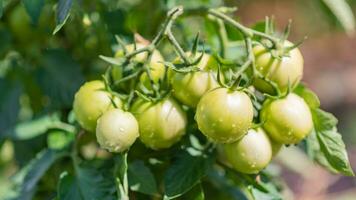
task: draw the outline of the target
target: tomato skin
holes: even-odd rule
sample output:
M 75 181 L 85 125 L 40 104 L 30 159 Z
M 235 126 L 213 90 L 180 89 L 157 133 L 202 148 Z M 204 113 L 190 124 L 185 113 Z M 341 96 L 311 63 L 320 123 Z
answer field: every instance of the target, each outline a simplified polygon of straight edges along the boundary
M 140 130 L 140 139 L 146 146 L 155 150 L 167 148 L 171 147 L 173 144 L 177 143 L 186 132 L 187 119 L 186 114 L 179 105 L 176 101 L 171 98 L 167 98 L 155 103 L 145 101 L 140 99 L 134 103 L 132 107 L 132 111 L 136 117 L 138 121 Z
M 261 129 L 253 130 L 255 129 L 250 129 L 246 135 L 239 140 L 233 143 L 227 144 L 223 144 L 223 149 L 227 160 L 231 165 L 234 169 L 240 172 L 248 174 L 256 174 L 268 165 L 271 160 L 272 156 L 272 146 L 269 138 L 265 132 Z
M 111 101 L 111 95 L 106 92 L 101 90 L 105 88 L 105 84 L 102 81 L 97 80 L 91 81 L 86 83 L 79 89 L 75 95 L 73 106 L 74 112 L 77 120 L 82 127 L 87 131 L 94 132 L 96 127 L 97 119 L 106 111 L 110 109 L 114 108 Z M 112 97 L 115 103 L 120 109 L 122 105 L 121 100 L 117 97 Z
M 199 130 L 206 136 L 214 141 L 222 143 L 230 143 L 236 141 L 245 135 L 252 124 L 253 116 L 253 105 L 248 95 L 241 91 L 235 91 L 225 88 L 217 88 L 210 91 L 202 97 L 198 104 L 195 118 L 197 122 Z
M 312 115 L 310 110 L 308 106 L 303 99 L 294 93 L 291 93 L 285 97 L 281 99 L 273 100 L 267 100 L 263 105 L 260 116 L 262 121 L 264 122 L 263 126 L 272 139 L 278 143 L 285 144 L 294 144 L 298 143 L 307 135 L 312 131 L 313 126 Z
M 298 48 L 294 48 L 294 49 L 290 51 L 288 56 L 284 56 L 280 59 L 274 58 L 271 53 L 266 48 L 261 45 L 257 45 L 253 47 L 253 52 L 255 56 L 255 62 L 257 70 L 264 76 L 268 79 L 276 83 L 279 88 L 282 92 L 286 92 L 288 88 L 288 84 L 291 84 L 292 89 L 296 87 L 300 81 L 303 75 L 304 60 L 302 55 Z M 259 78 L 255 78 L 253 85 L 260 91 L 271 94 L 275 94 L 273 87 L 263 80 Z M 284 46 L 289 47 L 293 45 L 290 41 L 286 41 Z
M 216 79 L 216 73 L 212 69 L 217 69 L 217 62 L 214 57 L 208 54 L 204 54 L 201 60 L 196 66 L 203 71 L 184 73 L 173 72 L 172 78 L 172 82 L 173 94 L 178 100 L 184 104 L 189 106 L 195 108 L 199 101 L 202 96 L 208 91 L 215 88 L 220 87 Z
M 97 140 L 101 147 L 106 149 L 111 152 L 122 152 L 128 149 L 135 141 L 139 135 L 139 129 L 138 124 L 136 118 L 132 114 L 128 112 L 124 112 L 123 110 L 119 109 L 111 109 L 103 114 L 98 120 L 96 130 L 96 134 Z

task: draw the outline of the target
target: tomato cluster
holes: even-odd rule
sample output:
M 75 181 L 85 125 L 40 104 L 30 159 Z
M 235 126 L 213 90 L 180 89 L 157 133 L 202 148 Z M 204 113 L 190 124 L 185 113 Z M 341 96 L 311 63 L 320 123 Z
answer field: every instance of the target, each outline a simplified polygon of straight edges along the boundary
M 257 72 L 261 76 L 250 76 L 249 85 L 234 84 L 234 86 L 228 86 L 221 81 L 230 79 L 220 69 L 221 64 L 218 58 L 207 53 L 185 53 L 190 58 L 198 58 L 191 71 L 184 71 L 175 70 L 164 65 L 164 59 L 158 50 L 153 50 L 149 56 L 148 52 L 143 51 L 132 57 L 130 62 L 140 63 L 139 67 L 148 66 L 148 71 L 142 70 L 134 81 L 121 87 L 132 87 L 124 90 L 135 90 L 139 95 L 132 95 L 128 98 L 120 98 L 105 81 L 96 80 L 84 84 L 75 95 L 74 110 L 77 120 L 82 127 L 90 132 L 96 132 L 97 140 L 101 147 L 111 152 L 122 152 L 128 150 L 137 138 L 149 148 L 156 150 L 168 148 L 177 143 L 186 134 L 189 123 L 196 123 L 198 130 L 205 135 L 208 141 L 218 144 L 221 156 L 231 166 L 238 171 L 249 174 L 257 173 L 266 167 L 282 146 L 298 143 L 312 131 L 313 127 L 311 112 L 305 101 L 292 91 L 299 84 L 303 71 L 303 58 L 297 47 L 292 47 L 292 43 L 285 41 L 280 49 L 266 47 L 258 42 L 253 48 L 254 62 Z M 147 91 L 160 90 L 165 78 L 170 92 L 155 99 L 146 97 Z M 114 58 L 121 59 L 138 49 L 145 48 L 144 44 L 126 46 L 126 52 L 119 50 Z M 112 68 L 111 73 L 113 80 L 121 80 L 128 76 L 123 68 Z M 194 122 L 188 122 L 186 111 L 191 109 L 195 114 Z M 174 65 L 184 64 L 184 60 L 178 58 L 170 63 Z M 258 94 L 265 97 L 261 100 L 251 98 Z M 261 104 L 260 108 L 256 108 L 255 103 Z

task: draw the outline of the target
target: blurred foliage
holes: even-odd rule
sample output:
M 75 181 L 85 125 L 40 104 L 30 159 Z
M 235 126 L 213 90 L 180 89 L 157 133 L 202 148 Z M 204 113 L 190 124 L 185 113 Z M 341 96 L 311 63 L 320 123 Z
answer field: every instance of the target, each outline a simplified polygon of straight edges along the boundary
M 137 33 L 150 40 L 160 27 L 168 9 L 183 4 L 186 10 L 202 7 L 217 7 L 225 4 L 239 6 L 235 1 L 209 0 L 92 0 L 83 1 L 61 0 L 0 0 L 0 164 L 0 199 L 61 199 L 105 199 L 113 199 L 115 188 L 114 180 L 104 168 L 112 170 L 114 164 L 97 158 L 78 164 L 76 159 L 73 166 L 68 162 L 70 154 L 68 147 L 75 136 L 75 126 L 72 119 L 71 106 L 74 94 L 85 80 L 97 79 L 105 71 L 107 64 L 99 59 L 99 55 L 112 56 L 117 48 L 114 35 L 120 35 L 127 42 L 133 42 L 133 33 Z M 229 180 L 225 176 L 233 176 L 232 172 L 224 172 L 218 173 L 208 168 L 210 161 L 202 157 L 194 158 L 187 152 L 179 152 L 175 167 L 168 170 L 165 180 L 170 180 L 179 177 L 182 185 L 187 182 L 195 187 L 180 187 L 168 181 L 164 183 L 155 183 L 153 176 L 160 176 L 160 172 L 168 167 L 163 165 L 158 171 L 151 171 L 144 162 L 135 160 L 143 156 L 138 152 L 154 155 L 154 152 L 149 152 L 140 144 L 136 144 L 137 155 L 132 155 L 129 171 L 131 190 L 146 194 L 153 194 L 162 190 L 163 184 L 168 191 L 168 195 L 174 196 L 183 192 L 190 191 L 181 199 L 203 199 L 205 193 L 205 199 L 246 199 L 236 185 L 241 185 L 241 180 Z M 174 27 L 177 36 L 185 45 L 192 41 L 196 32 L 200 31 L 207 44 L 207 49 L 214 52 L 219 50 L 216 23 L 208 21 L 202 23 L 201 19 L 186 16 Z M 320 0 L 320 11 L 327 15 L 330 23 L 336 22 L 350 34 L 355 30 L 355 24 L 351 6 L 344 0 Z M 262 196 L 267 191 L 275 191 L 279 189 L 266 184 L 249 187 L 256 199 L 269 199 Z M 229 48 L 229 54 L 243 56 L 239 45 Z M 238 39 L 242 37 L 235 31 L 227 29 L 230 39 Z M 162 45 L 162 53 L 169 58 L 173 50 Z M 89 136 L 84 135 L 79 142 L 88 146 Z M 192 171 L 187 175 L 195 175 L 187 178 L 182 174 L 186 169 Z M 203 187 L 199 180 L 207 172 Z M 146 199 L 143 195 L 137 194 L 136 199 Z M 355 10 L 356 0 L 349 1 Z M 144 188 L 136 188 L 137 183 L 144 184 Z M 105 157 L 105 153 L 96 152 L 94 153 Z M 139 176 L 131 171 L 139 172 Z M 162 162 L 154 157 L 158 163 Z M 162 152 L 168 154 L 173 152 Z

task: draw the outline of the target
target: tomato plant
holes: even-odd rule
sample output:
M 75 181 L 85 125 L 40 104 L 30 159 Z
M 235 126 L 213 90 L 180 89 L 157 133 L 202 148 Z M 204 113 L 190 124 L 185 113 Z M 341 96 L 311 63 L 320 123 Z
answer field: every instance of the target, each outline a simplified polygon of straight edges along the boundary
M 332 172 L 348 176 L 354 175 L 343 140 L 337 129 L 337 120 L 332 114 L 322 110 L 318 96 L 301 83 L 304 70 L 303 43 L 289 39 L 290 24 L 282 32 L 275 29 L 273 19 L 268 17 L 263 21 L 249 27 L 234 19 L 234 8 L 225 6 L 218 0 L 176 1 L 141 0 L 103 1 L 27 1 L 0 1 L 0 199 L 48 199 L 71 200 L 108 199 L 166 199 L 220 200 L 241 199 L 251 200 L 270 199 L 286 199 L 285 190 L 289 190 L 287 185 L 283 184 L 283 172 L 293 168 L 299 174 L 299 168 L 286 163 L 292 157 L 305 156 Z

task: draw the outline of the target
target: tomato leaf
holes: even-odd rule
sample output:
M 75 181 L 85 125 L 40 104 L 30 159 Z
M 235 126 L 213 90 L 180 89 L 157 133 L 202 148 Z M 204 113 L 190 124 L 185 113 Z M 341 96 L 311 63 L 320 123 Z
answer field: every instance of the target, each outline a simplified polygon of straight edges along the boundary
M 71 107 L 74 97 L 75 93 L 83 82 L 84 82 L 84 78 L 80 70 L 80 66 L 65 52 L 61 50 L 49 50 L 44 52 L 44 59 L 41 68 L 37 72 L 37 78 L 39 85 L 43 91 L 50 99 L 50 104 L 52 108 Z
M 199 182 L 202 177 L 206 174 L 206 172 L 211 165 L 213 161 L 214 155 L 210 152 L 202 151 L 194 149 L 194 152 L 191 147 L 186 149 L 178 152 L 176 159 L 171 166 L 167 171 L 164 178 L 165 196 L 166 199 L 171 199 L 180 196 L 188 191 Z
M 338 21 L 345 30 L 347 32 L 350 34 L 354 32 L 355 30 L 355 17 L 352 10 L 350 6 L 347 2 L 346 0 L 321 0 L 324 5 L 328 8 Z
M 309 106 L 311 108 L 316 108 L 320 107 L 320 101 L 317 95 L 311 90 L 305 87 L 304 85 L 300 84 L 299 84 L 294 91 L 294 93 L 298 94 L 301 98 L 302 97 Z
M 37 24 L 43 7 L 45 2 L 43 1 L 45 0 L 22 0 L 24 5 L 27 12 L 31 18 L 33 24 Z
M 7 195 L 5 199 L 13 199 L 30 200 L 34 194 L 36 190 L 37 184 L 40 179 L 53 163 L 60 158 L 66 155 L 67 151 L 57 151 L 46 149 L 38 153 L 35 158 L 34 158 L 24 167 L 12 177 L 12 189 L 5 194 Z
M 181 197 L 179 198 L 182 200 L 204 200 L 205 198 L 204 192 L 202 186 L 202 185 L 203 184 L 199 183 L 196 185 L 190 190 Z
M 336 171 L 343 174 L 347 176 L 354 176 L 354 173 L 349 162 L 347 153 L 344 142 L 343 142 L 341 134 L 338 133 L 336 127 L 337 123 L 337 119 L 333 115 L 315 107 L 312 111 L 315 131 L 318 143 L 321 151 L 325 157 L 323 160 L 317 159 L 317 161 L 322 161 L 322 165 L 326 165 L 325 161 L 335 170 L 330 170 L 334 172 Z
M 18 118 L 18 114 L 20 109 L 19 99 L 21 94 L 22 94 L 22 88 L 18 83 L 14 83 L 5 79 L 0 79 L 0 138 L 5 136 L 7 130 L 11 129 L 16 123 Z
M 57 9 L 56 22 L 57 26 L 55 28 L 53 32 L 53 36 L 55 34 L 63 27 L 70 15 L 70 11 L 71 9 L 73 0 L 59 0 L 58 2 Z
M 99 199 L 104 200 L 113 200 L 117 199 L 116 194 L 115 183 L 115 179 L 113 175 L 113 163 L 108 161 L 107 162 L 99 161 L 91 161 L 89 162 L 84 162 L 75 166 L 75 175 L 72 175 L 67 172 L 63 172 L 60 177 L 60 180 L 58 186 L 58 199 L 65 200 L 70 200 L 74 199 L 83 200 Z
M 131 190 L 134 191 L 140 192 L 144 194 L 153 195 L 157 193 L 157 184 L 155 179 L 154 176 L 149 168 L 145 165 L 143 161 L 139 161 L 137 160 L 129 164 L 128 171 L 128 183 Z

